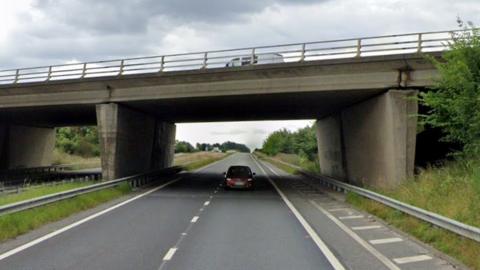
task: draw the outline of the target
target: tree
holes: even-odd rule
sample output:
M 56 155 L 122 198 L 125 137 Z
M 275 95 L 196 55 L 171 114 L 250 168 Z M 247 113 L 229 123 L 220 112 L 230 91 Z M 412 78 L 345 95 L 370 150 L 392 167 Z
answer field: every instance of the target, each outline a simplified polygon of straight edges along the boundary
M 195 149 L 189 142 L 183 141 L 178 141 L 177 139 L 175 146 L 175 153 L 187 153 L 194 152 L 195 150 Z
M 437 68 L 440 74 L 440 78 L 431 90 L 420 94 L 419 101 L 429 107 L 429 112 L 425 115 L 421 115 L 422 122 L 426 125 L 441 128 L 444 134 L 442 139 L 449 142 L 459 143 L 463 144 L 464 155 L 478 155 L 480 152 L 480 31 L 469 21 L 466 25 L 458 18 L 459 25 L 464 31 L 460 33 L 452 33 L 453 42 L 449 44 L 450 50 L 445 52 L 442 61 L 429 57 Z
M 220 145 L 220 149 L 224 152 L 231 150 L 233 150 L 241 152 L 250 152 L 250 150 L 245 144 L 241 144 L 229 141 L 228 141 L 226 142 L 225 142 Z
M 100 155 L 99 146 L 98 133 L 96 127 L 91 127 L 88 126 L 84 127 L 65 127 L 56 129 L 56 148 L 63 152 L 70 154 L 78 155 L 86 157 L 98 156 Z
M 267 137 L 263 144 L 262 149 L 263 152 L 269 155 L 275 155 L 279 153 L 297 154 L 302 158 L 307 159 L 311 161 L 315 161 L 317 154 L 317 146 L 316 135 L 314 126 L 308 126 L 295 131 L 296 132 L 291 132 L 285 129 L 279 130 L 274 132 Z

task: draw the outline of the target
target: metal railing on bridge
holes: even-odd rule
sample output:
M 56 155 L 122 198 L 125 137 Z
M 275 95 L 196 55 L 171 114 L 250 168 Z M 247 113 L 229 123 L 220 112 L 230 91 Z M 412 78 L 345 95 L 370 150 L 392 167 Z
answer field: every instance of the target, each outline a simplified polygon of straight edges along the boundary
M 173 71 L 218 68 L 279 63 L 313 61 L 331 59 L 363 57 L 382 55 L 437 52 L 447 50 L 455 37 L 461 37 L 468 30 L 456 30 L 452 31 L 442 31 L 380 36 L 301 43 L 254 47 L 235 49 L 165 55 L 89 62 L 4 70 L 0 70 L 0 84 L 16 84 L 32 82 L 53 81 L 69 79 L 80 79 L 96 77 L 111 77 L 138 74 L 159 73 Z

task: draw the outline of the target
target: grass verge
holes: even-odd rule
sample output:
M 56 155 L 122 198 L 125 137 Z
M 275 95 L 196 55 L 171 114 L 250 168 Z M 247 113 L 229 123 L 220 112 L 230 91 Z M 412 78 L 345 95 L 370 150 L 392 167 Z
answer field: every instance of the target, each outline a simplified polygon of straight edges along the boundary
M 297 175 L 299 173 L 297 169 L 291 166 L 289 166 L 286 164 L 280 162 L 263 154 L 258 155 L 257 153 L 257 157 L 261 160 L 264 160 L 270 163 L 280 169 L 288 173 L 293 175 Z
M 186 153 L 176 157 L 174 164 L 177 165 L 182 166 L 188 171 L 192 171 L 224 158 L 230 155 L 231 153 L 204 152 L 203 152 L 197 152 L 193 153 Z
M 464 223 L 479 227 L 480 223 L 480 169 L 480 160 L 476 159 L 460 160 L 447 162 L 441 167 L 431 167 L 424 170 L 414 178 L 393 189 L 371 189 L 375 191 L 404 202 L 446 216 Z M 393 226 L 413 236 L 474 269 L 480 270 L 480 243 L 460 236 L 403 213 L 397 210 L 350 192 L 347 196 L 347 202 L 382 219 Z M 264 154 L 255 152 L 260 159 L 264 159 L 283 170 L 293 175 L 298 171 L 293 167 L 277 161 L 278 160 L 297 165 L 294 157 L 290 155 L 269 157 Z M 319 173 L 315 168 L 314 172 Z
M 293 167 L 296 166 L 300 167 L 304 170 L 314 173 L 319 173 L 320 171 L 318 163 L 313 161 L 305 160 L 301 159 L 298 155 L 292 154 L 286 154 L 280 153 L 275 156 L 271 157 L 263 153 L 257 151 L 253 153 L 260 159 L 267 161 L 284 171 L 290 174 L 296 175 L 299 174 L 298 168 Z M 293 166 L 289 166 L 288 164 L 292 164 Z
M 102 167 L 101 166 L 101 162 L 100 157 L 83 157 L 75 155 L 73 155 L 57 150 L 59 149 L 54 149 L 53 156 L 53 162 L 51 162 L 55 165 L 72 165 L 72 169 L 75 170 L 94 168 Z
M 21 201 L 30 199 L 55 193 L 60 192 L 93 184 L 93 182 L 73 182 L 69 183 L 65 183 L 56 185 L 49 186 L 45 185 L 39 186 L 32 186 L 27 188 L 20 193 L 1 195 L 0 198 L 0 206 Z
M 81 211 L 89 209 L 111 200 L 129 193 L 131 189 L 127 182 L 116 187 L 106 189 L 97 191 L 43 206 L 15 213 L 0 216 L 0 242 L 2 242 L 40 227 L 45 224 L 57 221 L 65 218 Z
M 353 193 L 347 193 L 347 202 L 382 219 L 388 223 L 401 230 L 412 235 L 418 239 L 426 243 L 463 263 L 473 269 L 480 270 L 480 243 L 465 238 L 437 227 L 384 205 Z

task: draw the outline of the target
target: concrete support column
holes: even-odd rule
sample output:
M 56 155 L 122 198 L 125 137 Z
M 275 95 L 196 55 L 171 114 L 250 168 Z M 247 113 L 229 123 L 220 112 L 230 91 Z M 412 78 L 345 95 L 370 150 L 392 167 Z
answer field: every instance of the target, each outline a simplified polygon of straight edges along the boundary
M 1 125 L 0 123 L 0 170 L 2 170 L 8 168 L 8 164 L 7 155 L 8 153 L 6 149 L 7 149 L 7 141 L 8 129 L 6 125 Z
M 169 167 L 173 165 L 175 146 L 176 128 L 175 124 L 166 122 L 157 121 L 155 129 L 155 136 L 153 144 L 152 159 L 151 165 L 153 169 L 157 169 L 162 168 Z
M 97 105 L 97 120 L 100 143 L 103 177 L 104 180 L 110 180 L 128 176 L 168 166 L 171 164 L 173 158 L 169 152 L 174 148 L 175 132 L 175 125 L 159 122 L 152 116 L 136 111 L 115 103 Z
M 341 116 L 338 114 L 330 116 L 316 121 L 316 130 L 318 150 L 318 154 L 321 172 L 324 175 L 333 177 L 339 179 L 346 179 L 346 173 L 344 165 L 343 148 L 342 125 Z
M 413 175 L 416 135 L 416 130 L 418 106 L 416 100 L 411 98 L 419 93 L 415 90 L 391 90 L 383 94 L 343 110 L 341 114 L 346 170 L 349 180 L 354 183 L 372 186 L 394 186 Z
M 47 166 L 51 165 L 53 152 L 55 144 L 55 132 L 54 128 L 43 128 L 15 125 L 0 125 L 0 169 L 8 169 Z

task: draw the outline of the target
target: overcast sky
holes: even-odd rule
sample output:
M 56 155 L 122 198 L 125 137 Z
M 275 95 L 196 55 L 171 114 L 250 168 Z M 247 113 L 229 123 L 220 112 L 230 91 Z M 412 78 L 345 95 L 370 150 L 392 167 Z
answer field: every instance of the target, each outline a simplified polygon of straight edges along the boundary
M 131 0 L 2 0 L 0 11 L 0 69 L 83 61 L 197 51 L 285 43 L 413 32 L 456 29 L 456 16 L 479 23 L 480 0 L 317 0 Z M 269 132 L 284 127 L 292 130 L 312 123 L 312 121 L 279 121 L 273 122 L 221 123 L 207 124 L 181 124 L 177 126 L 177 139 L 192 142 L 220 142 L 231 140 L 248 144 L 251 148 L 260 146 Z

